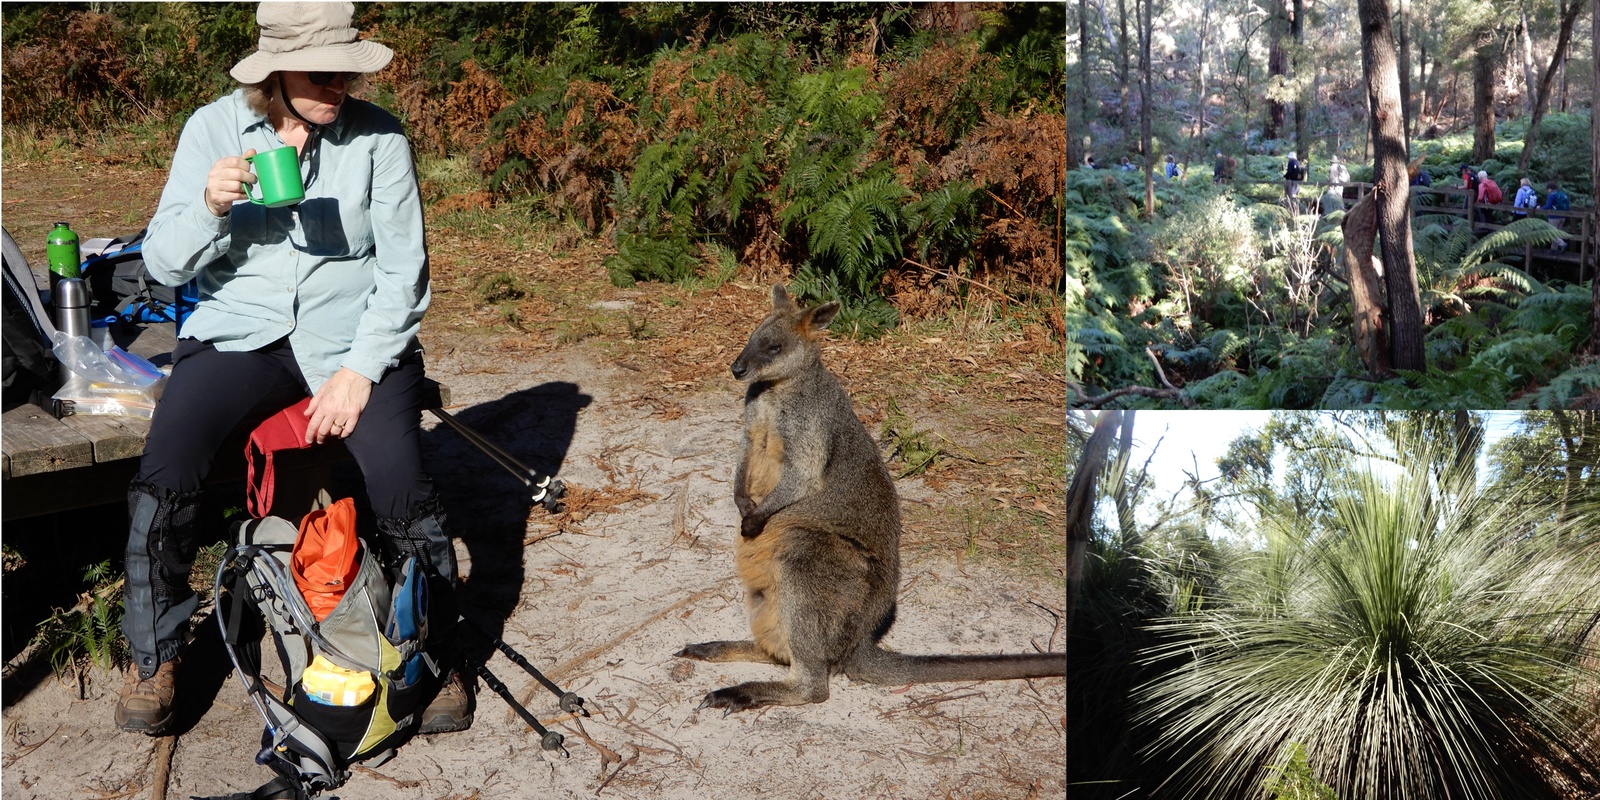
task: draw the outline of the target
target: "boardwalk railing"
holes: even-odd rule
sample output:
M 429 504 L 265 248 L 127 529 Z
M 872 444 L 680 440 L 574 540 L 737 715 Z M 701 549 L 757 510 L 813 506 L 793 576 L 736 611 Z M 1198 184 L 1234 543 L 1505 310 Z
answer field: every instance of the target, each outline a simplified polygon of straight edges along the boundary
M 1558 253 L 1524 248 L 1523 265 L 1531 264 L 1533 258 L 1577 265 L 1578 283 L 1582 283 L 1592 272 L 1600 245 L 1600 215 L 1595 208 L 1578 206 L 1559 211 L 1517 208 L 1509 202 L 1494 204 L 1478 204 L 1474 193 L 1466 189 L 1450 186 L 1411 186 L 1413 215 L 1434 214 L 1462 216 L 1472 221 L 1476 231 L 1491 231 L 1503 228 L 1511 221 L 1526 216 L 1564 219 L 1558 226 L 1566 235 L 1567 249 Z M 1319 201 L 1330 187 L 1339 186 L 1342 200 L 1348 205 L 1365 198 L 1372 190 L 1373 184 L 1366 182 L 1348 182 L 1338 185 L 1327 182 L 1300 182 L 1297 200 L 1304 205 Z M 1287 197 L 1289 182 L 1233 180 L 1227 182 L 1240 187 L 1276 186 L 1282 193 L 1278 197 Z M 1257 200 L 1271 200 L 1269 193 L 1246 192 Z M 1477 219 L 1479 210 L 1489 212 L 1492 221 L 1484 222 Z

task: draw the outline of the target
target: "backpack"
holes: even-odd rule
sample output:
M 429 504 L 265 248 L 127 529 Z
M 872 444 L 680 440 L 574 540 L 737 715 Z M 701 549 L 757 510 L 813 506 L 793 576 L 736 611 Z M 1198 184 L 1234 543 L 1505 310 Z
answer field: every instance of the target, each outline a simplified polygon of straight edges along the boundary
M 1563 190 L 1555 189 L 1547 198 L 1546 209 L 1553 210 L 1570 210 L 1570 200 L 1567 194 Z
M 59 365 L 52 351 L 55 328 L 41 300 L 35 277 L 10 233 L 0 229 L 3 234 L 4 294 L 0 306 L 3 311 L 3 356 L 0 360 L 3 366 L 3 407 L 7 410 L 30 401 L 47 408 L 45 400 L 60 384 Z
M 120 237 L 91 239 L 84 242 L 81 249 L 85 257 L 81 270 L 89 285 L 94 302 L 90 312 L 97 318 L 114 316 L 127 323 L 148 324 L 172 322 L 181 326 L 198 301 L 197 285 L 193 280 L 176 289 L 156 282 L 145 267 L 141 246 L 148 229 Z
M 1484 196 L 1485 202 L 1491 204 L 1500 204 L 1503 200 L 1503 194 L 1496 183 L 1488 183 L 1485 187 Z
M 215 579 L 218 616 L 225 648 L 251 699 L 266 722 L 257 762 L 271 767 L 279 776 L 249 796 L 304 800 L 345 784 L 355 762 L 373 759 L 380 764 L 416 732 L 424 702 L 432 698 L 444 671 L 429 653 L 430 610 L 428 573 L 413 555 L 387 575 L 369 547 L 356 536 L 354 502 L 347 498 L 307 515 L 298 529 L 288 520 L 269 516 L 235 524 L 235 543 L 225 553 Z M 260 642 L 264 631 L 270 631 L 285 676 L 281 687 L 263 677 Z

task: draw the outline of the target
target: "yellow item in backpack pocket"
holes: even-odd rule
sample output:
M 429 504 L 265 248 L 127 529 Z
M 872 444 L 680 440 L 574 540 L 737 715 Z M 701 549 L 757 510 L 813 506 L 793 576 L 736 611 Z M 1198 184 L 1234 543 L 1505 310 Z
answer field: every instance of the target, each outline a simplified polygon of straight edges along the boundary
M 351 707 L 363 704 L 375 691 L 376 686 L 372 675 L 365 671 L 345 669 L 334 664 L 320 655 L 316 655 L 303 673 L 301 680 L 303 689 L 308 697 L 315 702 L 326 705 Z

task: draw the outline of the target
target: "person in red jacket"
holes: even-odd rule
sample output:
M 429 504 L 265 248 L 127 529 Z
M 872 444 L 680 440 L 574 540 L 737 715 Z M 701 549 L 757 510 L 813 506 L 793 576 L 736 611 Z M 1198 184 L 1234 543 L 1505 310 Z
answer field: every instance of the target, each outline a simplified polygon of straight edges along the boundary
M 1477 194 L 1477 199 L 1478 208 L 1477 213 L 1479 222 L 1488 223 L 1494 221 L 1488 208 L 1484 208 L 1485 204 L 1498 204 L 1504 201 L 1503 194 L 1500 188 L 1488 175 L 1486 171 L 1480 170 L 1477 174 L 1478 181 Z

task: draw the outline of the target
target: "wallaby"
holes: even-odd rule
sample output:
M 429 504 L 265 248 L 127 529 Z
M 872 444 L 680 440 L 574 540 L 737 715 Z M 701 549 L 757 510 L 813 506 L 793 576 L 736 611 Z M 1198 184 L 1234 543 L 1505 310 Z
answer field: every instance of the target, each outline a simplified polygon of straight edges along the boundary
M 687 646 L 675 655 L 706 661 L 749 661 L 790 666 L 787 680 L 743 683 L 709 692 L 700 706 L 736 711 L 770 705 L 797 705 L 827 700 L 830 675 L 842 673 L 857 681 L 888 685 L 935 681 L 1007 679 L 1065 675 L 1065 653 L 905 656 L 877 645 L 894 622 L 899 576 L 900 505 L 889 472 L 839 381 L 822 365 L 819 337 L 839 310 L 836 301 L 802 310 L 779 284 L 772 289 L 772 312 L 758 325 L 730 369 L 736 378 L 749 382 L 745 400 L 746 446 L 735 475 L 735 501 L 741 516 L 741 533 L 736 546 L 736 569 L 745 587 L 753 641 L 711 641 Z

